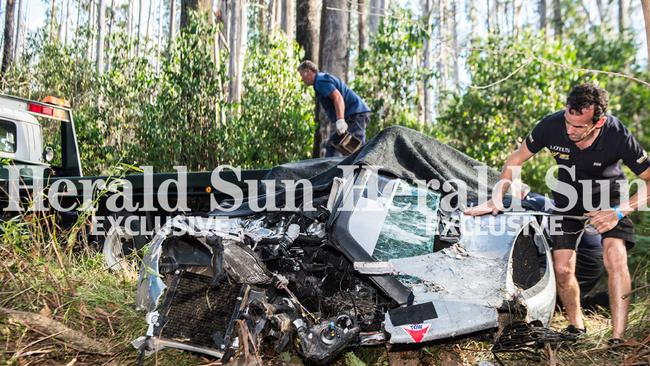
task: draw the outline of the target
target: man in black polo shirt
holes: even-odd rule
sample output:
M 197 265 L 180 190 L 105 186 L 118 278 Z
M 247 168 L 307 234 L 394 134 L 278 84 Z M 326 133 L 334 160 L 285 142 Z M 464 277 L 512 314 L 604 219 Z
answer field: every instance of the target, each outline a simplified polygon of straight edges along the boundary
M 519 148 L 508 157 L 501 175 L 506 184 L 494 192 L 492 199 L 465 212 L 469 215 L 495 214 L 503 209 L 502 198 L 508 189 L 513 178 L 513 172 L 544 147 L 550 150 L 558 165 L 558 184 L 552 188 L 557 212 L 561 215 L 587 215 L 590 224 L 602 235 L 604 264 L 608 274 L 608 286 L 613 328 L 611 344 L 621 343 L 625 332 L 629 300 L 622 297 L 631 291 L 631 282 L 627 264 L 627 250 L 634 245 L 633 224 L 627 216 L 639 207 L 645 207 L 648 199 L 647 192 L 641 189 L 627 201 L 621 201 L 621 186 L 616 182 L 625 180 L 620 164 L 621 160 L 646 183 L 650 183 L 650 165 L 647 154 L 637 141 L 616 117 L 605 114 L 608 106 L 608 96 L 606 91 L 594 84 L 583 84 L 574 87 L 568 95 L 565 109 L 547 116 L 540 121 Z M 558 288 L 558 294 L 565 308 L 569 324 L 566 331 L 573 333 L 584 333 L 585 329 L 580 308 L 578 283 L 575 276 L 576 246 L 584 230 L 584 222 L 564 217 L 560 222 L 561 230 L 552 237 L 554 266 Z

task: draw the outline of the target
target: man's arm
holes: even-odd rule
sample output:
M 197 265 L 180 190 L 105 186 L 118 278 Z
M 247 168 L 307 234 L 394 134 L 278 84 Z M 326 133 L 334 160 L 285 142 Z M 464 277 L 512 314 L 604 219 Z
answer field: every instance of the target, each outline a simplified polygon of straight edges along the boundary
M 345 103 L 341 93 L 335 88 L 329 96 L 332 100 L 335 108 L 336 118 L 336 130 L 339 135 L 343 135 L 347 130 L 348 126 L 344 119 L 345 113 Z
M 523 163 L 531 158 L 535 154 L 529 150 L 525 140 L 517 150 L 510 154 L 505 163 L 499 179 L 502 183 L 497 186 L 497 190 L 493 192 L 493 195 L 491 199 L 480 205 L 468 209 L 463 212 L 467 215 L 476 216 L 484 215 L 488 213 L 496 214 L 503 209 L 503 205 L 502 201 L 503 197 L 508 190 L 512 181 L 513 175 L 513 170 L 521 167 Z
M 640 207 L 647 207 L 647 204 L 650 197 L 650 190 L 647 189 L 650 184 L 650 168 L 647 169 L 637 176 L 645 182 L 645 187 L 639 187 L 639 190 L 626 202 L 621 202 L 618 209 L 623 216 L 627 216 L 638 209 Z M 606 209 L 608 210 L 595 211 L 586 213 L 586 215 L 590 217 L 590 224 L 601 233 L 607 232 L 615 227 L 619 220 L 618 214 L 615 209 Z
M 334 89 L 330 95 L 329 96 L 330 99 L 332 99 L 335 109 L 336 115 L 336 119 L 339 120 L 344 119 L 345 111 L 345 105 L 344 100 L 342 95 L 339 91 L 338 89 Z

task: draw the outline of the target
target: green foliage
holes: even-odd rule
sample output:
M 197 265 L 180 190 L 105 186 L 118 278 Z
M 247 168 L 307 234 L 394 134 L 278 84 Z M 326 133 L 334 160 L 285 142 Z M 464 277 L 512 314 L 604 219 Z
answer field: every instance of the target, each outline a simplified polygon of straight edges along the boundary
M 174 165 L 186 165 L 191 170 L 209 170 L 220 164 L 230 164 L 245 167 L 261 167 L 309 157 L 312 136 L 310 123 L 313 119 L 313 103 L 296 74 L 300 51 L 297 46 L 280 33 L 257 36 L 249 41 L 243 77 L 243 93 L 241 103 L 234 105 L 227 100 L 228 81 L 226 73 L 228 54 L 225 50 L 214 56 L 215 28 L 207 24 L 207 19 L 192 14 L 190 23 L 176 40 L 168 55 L 158 55 L 154 49 L 146 49 L 136 56 L 137 43 L 123 32 L 113 33 L 110 43 L 121 46 L 113 51 L 105 72 L 97 74 L 93 61 L 86 58 L 86 42 L 75 42 L 69 47 L 47 40 L 45 29 L 31 38 L 27 53 L 11 72 L 4 77 L 3 92 L 37 100 L 49 94 L 71 100 L 82 163 L 85 174 L 105 174 L 111 165 L 121 162 L 152 165 L 159 171 L 171 170 Z M 154 61 L 162 58 L 159 69 Z
M 554 42 L 545 43 L 543 39 L 530 34 L 514 38 L 497 38 L 493 37 L 475 40 L 468 58 L 468 64 L 474 86 L 461 94 L 454 95 L 448 106 L 438 118 L 438 134 L 445 141 L 469 155 L 494 167 L 500 168 L 509 153 L 516 149 L 540 118 L 562 107 L 565 93 L 571 88 L 571 80 L 576 80 L 578 73 L 569 69 L 558 68 L 530 57 L 533 55 L 551 61 L 564 64 L 574 64 L 576 59 L 576 51 L 573 47 Z M 543 180 L 546 170 L 552 161 L 547 154 L 532 167 L 528 166 L 524 170 L 524 180 L 537 190 L 546 191 Z
M 271 166 L 290 161 L 310 158 L 313 135 L 313 98 L 306 92 L 297 73 L 300 51 L 297 44 L 288 40 L 282 33 L 276 32 L 268 36 L 260 36 L 250 41 L 244 71 L 244 93 L 241 105 L 241 114 L 234 122 L 235 129 L 230 136 L 232 140 L 231 146 L 236 152 L 232 159 L 242 165 L 254 167 Z
M 591 69 L 628 74 L 642 80 L 650 80 L 650 73 L 640 67 L 636 61 L 637 48 L 631 34 L 627 33 L 622 37 L 609 30 L 595 26 L 591 32 L 576 35 L 574 43 L 577 51 L 576 66 L 587 69 Z M 645 146 L 650 146 L 650 137 L 647 132 L 650 128 L 650 112 L 646 106 L 650 100 L 650 87 L 626 78 L 613 76 L 604 74 L 590 73 L 583 78 L 600 83 L 609 93 L 609 101 L 610 113 L 618 117 L 626 126 L 632 130 Z
M 143 160 L 161 169 L 170 169 L 174 165 L 183 164 L 194 170 L 212 169 L 221 163 L 245 167 L 260 167 L 276 165 L 280 163 L 309 157 L 313 103 L 301 86 L 300 80 L 296 75 L 299 50 L 295 44 L 279 33 L 258 37 L 250 41 L 244 67 L 242 102 L 237 105 L 228 102 L 224 91 L 227 87 L 225 63 L 215 64 L 212 54 L 213 29 L 206 24 L 205 20 L 195 19 L 177 41 L 169 59 L 164 63 L 162 73 L 156 84 L 160 89 L 154 101 L 146 107 L 137 129 L 137 141 L 139 153 Z M 221 53 L 218 59 L 227 60 L 227 54 Z
M 468 62 L 473 86 L 463 92 L 456 94 L 438 119 L 437 136 L 469 155 L 500 169 L 508 154 L 518 146 L 542 117 L 563 107 L 566 95 L 572 86 L 580 82 L 597 81 L 610 92 L 610 111 L 635 131 L 638 137 L 647 139 L 644 133 L 650 124 L 650 120 L 646 105 L 650 98 L 650 89 L 646 86 L 618 76 L 583 71 L 586 69 L 629 72 L 643 79 L 643 74 L 634 68 L 635 45 L 629 38 L 612 35 L 595 28 L 593 32 L 575 35 L 575 41 L 570 44 L 553 41 L 529 33 L 515 38 L 491 38 L 474 40 Z M 538 191 L 547 192 L 544 177 L 548 168 L 554 162 L 546 152 L 524 167 L 524 180 Z
M 137 126 L 136 133 L 137 147 L 143 155 L 140 160 L 161 169 L 169 169 L 174 165 L 187 165 L 189 169 L 205 169 L 219 162 L 219 153 L 223 142 L 218 119 L 220 110 L 223 106 L 222 88 L 225 72 L 224 65 L 215 65 L 211 52 L 214 29 L 208 26 L 204 18 L 194 18 L 176 41 L 170 57 L 164 61 L 161 74 L 152 86 L 159 88 L 148 98 L 144 99 L 141 121 Z
M 424 19 L 414 19 L 413 14 L 408 10 L 393 8 L 392 16 L 383 18 L 367 49 L 362 52 L 359 57 L 359 63 L 355 71 L 356 77 L 351 84 L 353 90 L 365 100 L 369 107 L 373 111 L 367 132 L 370 138 L 388 126 L 396 124 L 423 131 L 426 127 L 418 123 L 418 108 L 420 101 L 420 91 L 418 87 L 424 80 L 432 76 L 430 72 L 426 72 L 420 65 L 419 55 L 423 48 L 425 39 L 429 37 Z

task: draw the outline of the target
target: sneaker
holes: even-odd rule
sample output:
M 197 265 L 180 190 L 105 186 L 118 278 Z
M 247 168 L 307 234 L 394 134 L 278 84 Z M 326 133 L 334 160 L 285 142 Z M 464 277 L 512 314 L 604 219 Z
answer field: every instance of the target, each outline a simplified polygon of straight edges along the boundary
M 587 333 L 586 328 L 578 328 L 572 324 L 568 326 L 561 332 L 563 333 L 572 335 L 577 336 L 584 335 Z

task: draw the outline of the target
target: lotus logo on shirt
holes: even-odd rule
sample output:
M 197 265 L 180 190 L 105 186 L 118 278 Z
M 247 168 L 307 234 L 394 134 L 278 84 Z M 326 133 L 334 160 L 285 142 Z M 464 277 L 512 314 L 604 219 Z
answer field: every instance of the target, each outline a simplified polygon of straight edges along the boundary
M 415 343 L 420 343 L 425 337 L 430 327 L 430 324 L 418 323 L 420 324 L 412 324 L 401 327 L 410 337 Z
M 645 151 L 644 150 L 642 156 L 638 159 L 636 160 L 637 164 L 640 164 L 647 160 L 648 156 L 647 152 Z
M 570 153 L 570 149 L 567 147 L 559 146 L 555 145 L 551 145 L 550 144 L 549 149 L 554 152 L 565 153 Z

